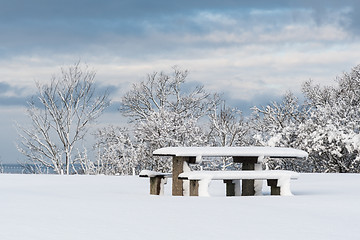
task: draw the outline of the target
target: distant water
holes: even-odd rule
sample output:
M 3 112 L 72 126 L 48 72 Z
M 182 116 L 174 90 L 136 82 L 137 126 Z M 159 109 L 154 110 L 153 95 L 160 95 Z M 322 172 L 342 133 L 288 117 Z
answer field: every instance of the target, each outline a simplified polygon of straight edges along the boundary
M 34 172 L 27 170 L 33 168 L 34 170 L 35 166 L 35 165 L 28 164 L 26 168 L 20 164 L 0 164 L 0 175 L 1 173 L 8 174 L 31 174 Z M 41 172 L 44 174 L 55 174 L 55 173 L 52 168 L 41 167 Z M 81 171 L 80 165 L 76 165 L 74 166 L 78 173 L 82 172 Z
M 17 164 L 1 164 L 0 167 L 0 173 L 11 174 L 27 174 L 32 173 L 22 166 L 23 165 Z M 43 173 L 52 174 L 54 174 L 54 172 L 52 169 L 46 168 L 44 167 L 42 170 Z M 30 165 L 29 165 L 30 167 L 32 166 Z
M 17 174 L 21 174 L 25 173 L 23 166 L 19 164 L 1 164 L 0 167 L 0 174 L 1 172 L 4 173 Z

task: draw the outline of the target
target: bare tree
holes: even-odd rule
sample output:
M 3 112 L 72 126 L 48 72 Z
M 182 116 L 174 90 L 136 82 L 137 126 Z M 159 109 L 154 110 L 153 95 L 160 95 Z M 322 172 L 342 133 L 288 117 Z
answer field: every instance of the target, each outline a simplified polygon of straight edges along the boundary
M 246 135 L 248 132 L 248 127 L 244 119 L 240 110 L 226 106 L 225 101 L 220 105 L 215 105 L 212 110 L 209 114 L 210 126 L 210 142 L 215 146 L 234 146 L 247 145 L 246 139 Z
M 194 86 L 184 85 L 188 75 L 188 71 L 179 70 L 177 67 L 173 67 L 173 72 L 169 74 L 162 72 L 157 72 L 148 75 L 146 80 L 133 85 L 132 89 L 126 93 L 122 100 L 122 106 L 121 111 L 125 116 L 129 117 L 134 125 L 135 134 L 138 144 L 142 145 L 144 160 L 141 160 L 144 165 L 152 170 L 161 171 L 168 171 L 171 167 L 171 160 L 152 156 L 152 151 L 158 148 L 173 146 L 197 146 L 206 144 L 201 127 L 201 122 L 206 116 L 211 108 L 218 99 L 217 94 L 212 98 L 210 94 L 204 90 L 204 86 Z
M 27 160 L 33 163 L 40 164 L 46 167 L 51 168 L 58 174 L 69 174 L 71 165 L 74 159 L 74 148 L 80 147 L 80 144 L 86 135 L 89 129 L 90 123 L 99 117 L 109 104 L 107 92 L 98 95 L 95 89 L 94 81 L 96 73 L 86 66 L 82 67 L 79 62 L 72 66 L 65 68 L 61 68 L 61 74 L 52 78 L 49 84 L 45 84 L 37 83 L 38 94 L 37 98 L 28 103 L 27 114 L 33 126 L 29 127 L 19 126 L 20 143 L 18 145 L 18 150 L 27 157 Z
M 141 120 L 146 120 L 149 115 L 160 110 L 164 110 L 175 113 L 179 116 L 187 118 L 189 116 L 197 118 L 203 116 L 210 107 L 209 98 L 210 94 L 205 91 L 203 86 L 197 86 L 191 91 L 187 91 L 183 88 L 186 79 L 188 75 L 188 71 L 179 70 L 177 67 L 173 67 L 173 74 L 167 74 L 163 72 L 156 72 L 147 76 L 147 80 L 133 85 L 133 89 L 126 93 L 122 100 L 122 105 L 121 112 L 126 116 L 131 118 L 136 121 Z
M 231 108 L 227 106 L 224 99 L 221 104 L 215 104 L 209 114 L 209 119 L 210 123 L 209 130 L 209 141 L 210 145 L 215 146 L 237 146 L 248 145 L 248 138 L 247 136 L 249 131 L 247 123 L 243 117 L 241 111 L 235 108 Z M 224 170 L 231 167 L 233 168 L 235 167 L 231 158 L 227 157 L 222 157 L 217 161 L 212 161 L 210 165 L 205 167 L 215 168 L 220 168 Z

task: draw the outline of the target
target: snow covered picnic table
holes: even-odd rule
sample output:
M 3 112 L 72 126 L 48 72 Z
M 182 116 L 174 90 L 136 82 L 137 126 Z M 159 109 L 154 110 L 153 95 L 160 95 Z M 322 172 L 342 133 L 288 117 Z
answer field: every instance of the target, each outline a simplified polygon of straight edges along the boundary
M 252 146 L 250 147 L 169 147 L 157 149 L 153 153 L 154 156 L 167 156 L 190 157 L 195 157 L 196 163 L 200 163 L 202 161 L 202 157 L 255 157 L 286 158 L 308 158 L 308 153 L 304 151 L 296 149 L 291 148 L 273 147 L 264 147 Z
M 203 157 L 232 157 L 234 163 L 242 163 L 242 170 L 247 171 L 262 170 L 262 160 L 265 158 L 307 158 L 308 156 L 307 152 L 301 150 L 290 148 L 268 147 L 168 147 L 155 150 L 153 153 L 154 156 L 173 156 L 172 183 L 172 196 L 183 196 L 189 193 L 189 183 L 178 177 L 180 174 L 191 171 L 188 165 L 189 164 L 201 163 Z M 255 191 L 254 178 L 242 180 L 242 195 L 255 195 Z M 244 179 L 239 174 L 236 179 Z

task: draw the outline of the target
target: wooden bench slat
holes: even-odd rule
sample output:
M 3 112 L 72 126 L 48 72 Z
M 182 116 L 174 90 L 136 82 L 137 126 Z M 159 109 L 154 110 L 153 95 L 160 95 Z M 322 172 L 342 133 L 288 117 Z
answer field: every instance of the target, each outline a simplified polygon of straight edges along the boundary
M 164 186 L 167 182 L 167 178 L 171 176 L 173 176 L 169 173 L 165 173 L 157 172 L 149 170 L 142 170 L 139 175 L 139 177 L 146 177 L 150 178 L 150 194 L 153 195 L 163 195 L 164 193 Z

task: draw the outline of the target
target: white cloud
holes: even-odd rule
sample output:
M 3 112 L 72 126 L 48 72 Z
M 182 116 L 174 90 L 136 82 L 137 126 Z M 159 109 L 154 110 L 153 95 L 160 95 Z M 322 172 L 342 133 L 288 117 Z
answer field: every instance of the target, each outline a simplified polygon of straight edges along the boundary
M 278 9 L 242 11 L 230 10 L 226 12 L 204 11 L 195 12 L 188 20 L 182 15 L 167 16 L 166 21 L 160 17 L 156 22 L 144 21 L 144 29 L 143 36 L 135 35 L 121 35 L 121 32 L 107 32 L 95 38 L 100 42 L 92 42 L 73 52 L 50 52 L 44 49 L 34 54 L 23 54 L 4 59 L 0 63 L 0 78 L 6 82 L 23 86 L 31 92 L 35 81 L 48 81 L 53 73 L 58 73 L 60 66 L 68 65 L 80 59 L 87 63 L 98 72 L 98 81 L 103 85 L 112 85 L 119 88 L 119 94 L 115 97 L 118 101 L 121 95 L 131 87 L 131 83 L 145 78 L 146 74 L 155 71 L 167 70 L 174 65 L 189 69 L 193 74 L 189 78 L 202 83 L 210 89 L 229 92 L 234 98 L 248 100 L 261 93 L 273 91 L 278 95 L 287 90 L 299 91 L 302 82 L 311 78 L 329 84 L 335 76 L 357 64 L 358 58 L 356 54 L 359 44 L 358 40 L 341 24 L 347 20 L 348 8 L 334 9 L 320 16 L 323 20 L 319 23 L 314 16 L 316 11 L 309 9 Z
M 357 49 L 360 47 L 360 43 L 350 43 L 345 45 L 337 44 L 310 43 L 287 45 L 271 45 L 265 46 L 261 44 L 243 45 L 213 49 L 193 49 L 189 52 L 185 52 L 173 59 L 171 55 L 158 58 L 158 56 L 144 60 L 132 60 L 127 62 L 126 58 L 117 58 L 106 55 L 97 57 L 83 58 L 85 62 L 96 70 L 98 83 L 102 85 L 111 85 L 119 87 L 119 94 L 115 96 L 115 100 L 119 100 L 122 94 L 130 88 L 132 83 L 144 79 L 147 73 L 155 71 L 169 71 L 171 66 L 176 65 L 190 70 L 191 74 L 188 79 L 204 84 L 207 88 L 219 91 L 230 92 L 234 98 L 248 100 L 260 93 L 274 91 L 278 95 L 288 90 L 299 91 L 301 83 L 311 78 L 323 84 L 331 84 L 334 78 L 343 71 L 347 71 L 358 63 Z M 57 62 L 63 62 L 67 61 L 66 65 L 72 64 L 78 58 L 69 56 L 56 58 L 52 62 L 44 56 L 41 61 L 32 62 L 24 57 L 21 61 L 17 60 L 11 63 L 3 63 L 0 68 L 2 80 L 14 84 L 25 87 L 29 92 L 34 90 L 34 80 L 48 81 L 52 75 L 58 73 L 60 66 Z

